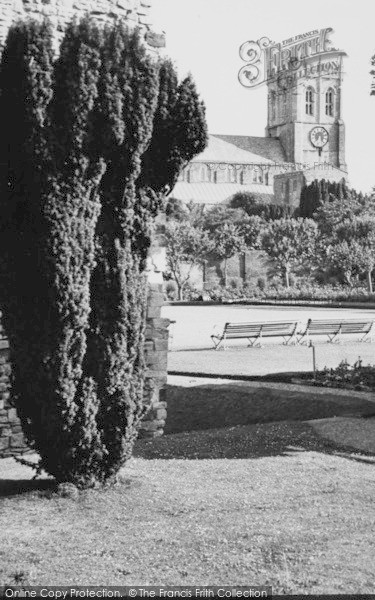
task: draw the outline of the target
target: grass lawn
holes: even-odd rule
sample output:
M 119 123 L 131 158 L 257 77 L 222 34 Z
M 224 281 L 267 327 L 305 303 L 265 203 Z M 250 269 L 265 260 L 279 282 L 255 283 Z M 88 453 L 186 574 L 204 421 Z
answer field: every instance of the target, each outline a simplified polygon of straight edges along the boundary
M 369 456 L 354 454 L 352 449 L 324 437 L 310 424 L 302 421 L 257 424 L 174 434 L 152 441 L 144 440 L 137 442 L 135 455 L 123 472 L 123 482 L 110 490 L 82 492 L 76 500 L 60 497 L 39 481 L 39 490 L 23 479 L 29 478 L 29 470 L 8 459 L 0 461 L 0 483 L 2 491 L 0 502 L 0 584 L 77 585 L 159 585 L 225 585 L 272 584 L 276 593 L 348 593 L 375 593 L 374 561 L 375 545 L 375 460 Z

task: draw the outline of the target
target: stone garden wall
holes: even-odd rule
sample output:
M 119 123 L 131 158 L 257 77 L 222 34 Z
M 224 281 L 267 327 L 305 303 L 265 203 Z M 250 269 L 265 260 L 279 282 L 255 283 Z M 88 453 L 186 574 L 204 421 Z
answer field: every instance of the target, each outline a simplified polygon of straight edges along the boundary
M 52 23 L 56 34 L 56 49 L 63 34 L 64 28 L 74 15 L 82 16 L 88 13 L 95 17 L 99 22 L 113 22 L 119 19 L 127 21 L 130 26 L 138 26 L 144 33 L 145 39 L 149 46 L 155 48 L 165 46 L 164 36 L 153 31 L 151 26 L 150 11 L 153 0 L 0 0 L 0 51 L 4 44 L 9 27 L 14 21 L 28 17 L 39 19 L 47 16 Z

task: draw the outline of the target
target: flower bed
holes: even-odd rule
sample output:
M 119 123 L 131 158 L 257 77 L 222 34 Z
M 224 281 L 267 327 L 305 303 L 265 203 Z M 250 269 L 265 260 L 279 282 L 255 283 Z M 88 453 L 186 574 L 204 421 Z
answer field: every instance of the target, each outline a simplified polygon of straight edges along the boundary
M 375 366 L 371 365 L 364 366 L 361 360 L 359 360 L 352 366 L 344 359 L 337 368 L 333 369 L 325 368 L 323 371 L 317 372 L 314 380 L 308 382 L 314 385 L 335 388 L 341 388 L 362 391 L 375 391 Z
M 188 289 L 185 295 L 185 299 L 190 301 L 205 300 L 220 302 L 237 301 L 248 302 L 255 301 L 259 302 L 278 301 L 310 301 L 331 303 L 338 302 L 375 302 L 375 294 L 368 292 L 366 288 L 350 288 L 343 286 L 328 286 L 304 285 L 287 288 L 280 286 L 274 286 L 263 289 L 257 286 L 234 284 L 226 287 L 218 286 L 204 292 L 194 289 Z

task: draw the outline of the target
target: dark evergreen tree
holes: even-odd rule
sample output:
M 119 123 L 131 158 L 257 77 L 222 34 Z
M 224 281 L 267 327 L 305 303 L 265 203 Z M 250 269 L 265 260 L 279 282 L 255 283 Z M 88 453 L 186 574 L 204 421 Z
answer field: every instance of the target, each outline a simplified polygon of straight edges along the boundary
M 295 211 L 294 207 L 281 204 L 276 204 L 273 202 L 266 202 L 262 196 L 261 197 L 255 196 L 249 192 L 237 192 L 231 199 L 229 205 L 233 209 L 241 209 L 249 216 L 261 216 L 265 221 L 276 220 L 282 218 L 286 218 L 294 216 Z
M 57 62 L 53 63 L 51 30 L 47 24 L 32 23 L 10 28 L 0 68 L 2 137 L 0 141 L 1 184 L 0 213 L 0 299 L 10 343 L 13 378 L 12 394 L 29 444 L 40 454 L 40 465 L 59 482 L 70 481 L 83 488 L 111 481 L 130 455 L 144 409 L 144 341 L 147 285 L 144 272 L 153 220 L 163 201 L 163 193 L 174 183 L 183 165 L 204 148 L 207 138 L 203 107 L 190 78 L 179 85 L 176 97 L 176 76 L 167 65 L 161 67 L 148 55 L 137 32 L 130 32 L 121 24 L 100 30 L 88 19 L 70 24 L 66 32 Z M 162 83 L 164 70 L 170 77 L 169 93 L 159 98 L 159 74 Z M 149 150 L 159 153 L 158 160 L 143 159 Z M 173 121 L 176 135 L 167 136 Z M 161 119 L 161 111 L 174 117 Z
M 343 201 L 351 197 L 354 192 L 349 189 L 344 179 L 339 182 L 330 182 L 326 180 L 319 180 L 315 179 L 311 184 L 303 186 L 301 193 L 299 209 L 300 207 L 300 216 L 306 218 L 312 218 L 315 212 L 326 203 L 338 200 Z

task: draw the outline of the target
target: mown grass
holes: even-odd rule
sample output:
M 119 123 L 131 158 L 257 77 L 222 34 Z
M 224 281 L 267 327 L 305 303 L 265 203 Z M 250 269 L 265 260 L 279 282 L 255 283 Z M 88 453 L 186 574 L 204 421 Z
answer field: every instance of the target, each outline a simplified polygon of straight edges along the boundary
M 276 593 L 311 594 L 334 593 L 375 593 L 375 583 L 373 558 L 375 547 L 375 464 L 370 458 L 352 454 L 352 448 L 329 443 L 318 435 L 309 424 L 298 422 L 282 422 L 234 427 L 225 429 L 175 434 L 154 441 L 138 441 L 135 456 L 124 470 L 121 484 L 109 490 L 81 492 L 77 500 L 63 498 L 41 483 L 41 489 L 28 488 L 27 482 L 16 483 L 28 475 L 28 471 L 8 459 L 0 462 L 3 496 L 0 501 L 0 582 L 5 584 L 146 585 L 225 585 L 272 584 Z

